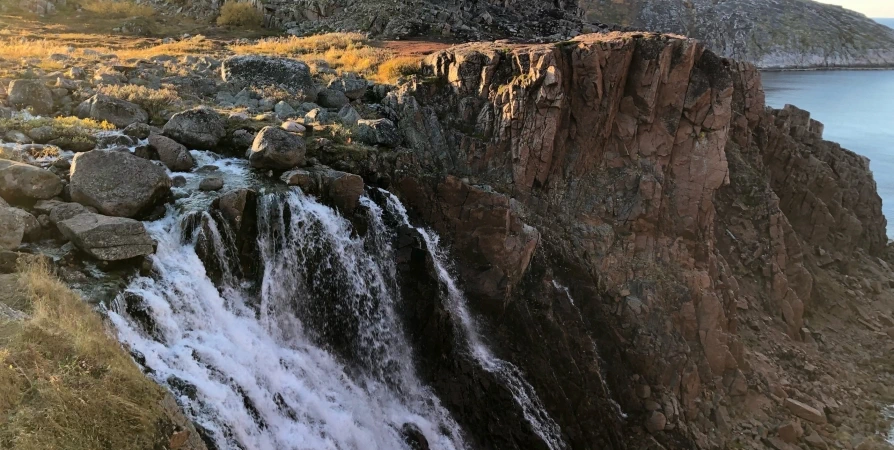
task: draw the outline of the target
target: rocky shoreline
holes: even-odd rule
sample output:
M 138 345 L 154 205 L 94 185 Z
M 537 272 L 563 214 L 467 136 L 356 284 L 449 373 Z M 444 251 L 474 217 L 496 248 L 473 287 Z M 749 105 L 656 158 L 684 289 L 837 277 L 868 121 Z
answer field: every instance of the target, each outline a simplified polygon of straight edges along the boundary
M 228 270 L 249 280 L 257 270 L 257 192 L 297 186 L 335 208 L 364 234 L 362 195 L 374 186 L 392 191 L 410 207 L 411 217 L 448 239 L 461 283 L 495 350 L 521 369 L 562 431 L 569 448 L 852 448 L 862 450 L 881 448 L 891 420 L 882 413 L 894 400 L 894 290 L 894 258 L 868 160 L 822 139 L 823 125 L 793 106 L 779 111 L 766 108 L 757 67 L 717 56 L 699 42 L 667 35 L 617 32 L 587 35 L 551 44 L 469 43 L 427 56 L 420 71 L 392 85 L 372 82 L 352 73 L 312 72 L 303 61 L 257 55 L 156 56 L 123 62 L 111 57 L 88 67 L 76 64 L 54 73 L 28 66 L 33 77 L 10 80 L 0 92 L 4 159 L 0 159 L 0 260 L 9 272 L 20 255 L 50 246 L 59 275 L 75 286 L 103 282 L 102 270 L 151 273 L 142 259 L 156 250 L 145 226 L 182 201 L 196 201 L 233 230 L 234 268 L 221 267 L 210 255 L 211 241 L 195 244 L 213 282 Z M 424 270 L 425 248 L 410 234 L 403 236 L 398 268 L 408 279 L 404 297 L 418 299 L 404 311 L 422 377 L 456 418 L 475 446 L 482 448 L 543 448 L 544 442 L 528 429 L 521 412 L 487 374 L 463 364 L 444 311 L 435 301 L 438 282 Z M 102 86 L 173 88 L 184 100 L 182 111 L 149 111 L 139 99 L 114 97 Z M 35 118 L 30 113 L 81 117 L 59 121 Z

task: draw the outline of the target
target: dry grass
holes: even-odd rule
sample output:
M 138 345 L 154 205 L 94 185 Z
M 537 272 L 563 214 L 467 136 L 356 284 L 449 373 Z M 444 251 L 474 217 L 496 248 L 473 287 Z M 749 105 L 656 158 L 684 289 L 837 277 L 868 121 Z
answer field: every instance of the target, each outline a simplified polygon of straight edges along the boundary
M 143 86 L 135 85 L 105 85 L 100 88 L 98 92 L 109 96 L 131 102 L 136 104 L 148 112 L 153 121 L 161 118 L 163 111 L 178 108 L 181 101 L 179 94 L 175 90 L 168 88 L 154 89 Z
M 385 82 L 393 81 L 401 77 L 408 76 L 419 73 L 421 69 L 421 63 L 422 59 L 419 57 L 406 56 L 391 59 L 379 65 L 377 73 L 375 78 L 380 81 Z
M 155 11 L 152 7 L 129 0 L 79 0 L 78 3 L 84 10 L 101 17 L 112 18 L 149 17 L 154 15 Z
M 51 273 L 45 263 L 32 262 L 23 267 L 18 287 L 30 302 L 32 316 L 14 327 L 6 323 L 0 360 L 0 448 L 24 450 L 53 449 L 80 450 L 108 448 L 113 449 L 150 449 L 158 447 L 161 423 L 166 419 L 159 403 L 164 395 L 163 390 L 144 376 L 115 339 L 109 335 L 99 315 Z
M 258 28 L 262 27 L 264 18 L 262 13 L 250 3 L 235 1 L 227 1 L 221 8 L 219 17 L 217 19 L 218 26 L 229 26 L 245 28 Z

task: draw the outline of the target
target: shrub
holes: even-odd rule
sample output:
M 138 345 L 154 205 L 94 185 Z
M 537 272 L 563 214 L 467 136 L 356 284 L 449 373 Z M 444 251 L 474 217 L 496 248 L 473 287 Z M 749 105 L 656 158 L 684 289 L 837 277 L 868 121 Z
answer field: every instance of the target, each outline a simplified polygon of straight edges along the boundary
M 247 28 L 259 28 L 263 26 L 263 15 L 259 10 L 249 3 L 236 1 L 227 1 L 222 7 L 216 23 L 220 26 L 231 26 Z
M 58 136 L 71 139 L 78 139 L 83 138 L 91 140 L 96 132 L 114 130 L 115 126 L 104 121 L 102 123 L 92 119 L 80 119 L 76 117 L 62 117 L 50 118 L 44 117 L 27 119 L 20 117 L 15 117 L 10 119 L 0 119 L 0 133 L 5 133 L 12 130 L 17 130 L 26 133 L 26 134 L 35 128 L 47 126 L 52 127 Z
M 136 17 L 149 17 L 155 14 L 155 10 L 151 7 L 144 4 L 138 4 L 130 0 L 80 0 L 79 3 L 82 8 L 98 16 L 113 18 Z
M 144 86 L 134 85 L 107 85 L 100 88 L 99 92 L 114 98 L 125 100 L 138 105 L 149 113 L 150 117 L 154 120 L 161 119 L 162 112 L 166 110 L 170 110 L 180 103 L 181 99 L 176 91 L 170 88 L 152 89 Z
M 4 344 L 0 351 L 0 437 L 0 448 L 85 450 L 99 448 L 158 449 L 164 440 L 159 426 L 168 421 L 160 403 L 164 397 L 164 391 L 141 373 L 128 354 L 108 332 L 101 318 L 87 303 L 51 274 L 45 263 L 28 262 L 17 281 L 3 287 L 28 304 L 31 315 L 22 322 L 0 323 L 0 335 Z
M 408 76 L 419 73 L 421 68 L 421 59 L 417 57 L 399 57 L 383 62 L 378 68 L 377 79 L 382 82 L 392 82 L 403 76 Z

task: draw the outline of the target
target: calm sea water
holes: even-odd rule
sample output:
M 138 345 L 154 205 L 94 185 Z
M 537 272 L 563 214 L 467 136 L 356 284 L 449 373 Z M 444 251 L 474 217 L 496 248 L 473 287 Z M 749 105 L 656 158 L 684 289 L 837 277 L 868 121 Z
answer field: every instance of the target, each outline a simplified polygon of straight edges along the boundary
M 873 20 L 888 26 L 892 28 L 894 28 L 894 18 L 878 18 Z
M 844 147 L 868 158 L 883 201 L 883 210 L 888 220 L 888 237 L 894 237 L 894 70 L 766 72 L 762 75 L 768 106 L 780 108 L 789 103 L 810 111 L 813 118 L 825 124 L 825 139 L 837 142 Z

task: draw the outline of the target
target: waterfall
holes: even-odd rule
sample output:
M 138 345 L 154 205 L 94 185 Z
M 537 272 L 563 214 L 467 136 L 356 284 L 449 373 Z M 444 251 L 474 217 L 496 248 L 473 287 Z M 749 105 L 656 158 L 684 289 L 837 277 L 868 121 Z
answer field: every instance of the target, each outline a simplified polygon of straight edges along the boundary
M 525 379 L 521 370 L 511 363 L 495 356 L 483 340 L 478 329 L 478 325 L 468 309 L 465 297 L 449 269 L 449 258 L 439 244 L 438 235 L 422 227 L 414 227 L 422 237 L 432 258 L 439 280 L 445 287 L 444 303 L 454 322 L 462 331 L 471 355 L 483 369 L 495 375 L 509 390 L 536 434 L 553 450 L 566 448 L 559 426 L 549 415 L 532 386 Z M 387 208 L 401 223 L 412 227 L 405 208 L 397 197 L 383 189 L 382 193 L 387 200 Z
M 155 379 L 172 390 L 188 415 L 220 449 L 271 450 L 299 449 L 368 450 L 412 450 L 407 433 L 422 433 L 432 449 L 452 450 L 466 448 L 460 428 L 432 392 L 416 378 L 409 347 L 393 310 L 398 294 L 388 231 L 383 225 L 381 208 L 369 207 L 369 231 L 364 239 L 353 235 L 351 225 L 334 211 L 297 191 L 262 196 L 258 209 L 259 239 L 263 276 L 258 287 L 241 284 L 227 271 L 218 287 L 209 278 L 194 246 L 199 233 L 207 233 L 216 254 L 227 266 L 226 228 L 204 214 L 205 225 L 192 232 L 182 224 L 182 215 L 171 209 L 164 219 L 146 225 L 159 245 L 152 258 L 153 276 L 135 278 L 108 313 L 120 337 Z

